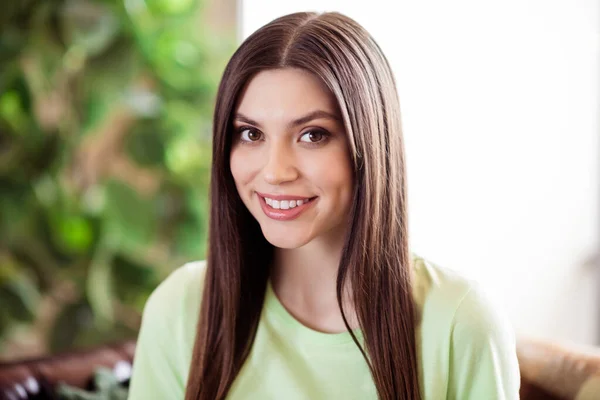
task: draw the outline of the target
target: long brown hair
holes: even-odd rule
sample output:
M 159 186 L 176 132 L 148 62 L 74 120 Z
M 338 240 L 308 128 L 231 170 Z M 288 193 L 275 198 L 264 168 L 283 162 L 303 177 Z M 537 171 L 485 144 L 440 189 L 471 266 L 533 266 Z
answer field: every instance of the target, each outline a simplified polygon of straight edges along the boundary
M 348 138 L 355 176 L 353 202 L 337 280 L 337 298 L 346 325 L 369 366 L 380 400 L 420 399 L 419 374 L 416 340 L 416 315 L 411 286 L 411 267 L 408 240 L 406 182 L 404 148 L 400 119 L 400 108 L 393 76 L 387 60 L 369 33 L 352 19 L 338 13 L 296 13 L 275 19 L 247 38 L 232 57 L 226 68 L 219 87 L 214 116 L 213 166 L 211 180 L 211 206 L 207 268 L 197 333 L 186 391 L 186 400 L 209 400 L 225 398 L 251 349 L 257 330 L 274 249 L 263 236 L 258 224 L 241 201 L 233 181 L 229 161 L 232 138 L 232 116 L 241 91 L 253 76 L 262 70 L 290 67 L 307 70 L 322 80 L 337 100 Z M 348 325 L 341 302 L 348 283 L 352 289 L 352 297 L 365 344 L 364 350 Z

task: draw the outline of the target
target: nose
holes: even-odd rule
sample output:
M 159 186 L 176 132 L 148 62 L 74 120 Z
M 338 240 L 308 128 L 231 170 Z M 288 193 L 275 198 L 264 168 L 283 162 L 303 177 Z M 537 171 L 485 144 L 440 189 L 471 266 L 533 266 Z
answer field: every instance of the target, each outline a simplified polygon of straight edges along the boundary
M 278 185 L 296 180 L 299 174 L 295 164 L 295 158 L 292 151 L 283 143 L 272 142 L 268 151 L 266 162 L 263 168 L 263 174 L 266 182 L 272 185 Z

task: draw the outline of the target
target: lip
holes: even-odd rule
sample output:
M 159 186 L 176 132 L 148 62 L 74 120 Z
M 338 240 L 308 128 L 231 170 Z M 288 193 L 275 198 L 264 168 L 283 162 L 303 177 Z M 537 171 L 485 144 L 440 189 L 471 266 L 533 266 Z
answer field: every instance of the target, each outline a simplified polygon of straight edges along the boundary
M 307 197 L 291 195 L 281 195 L 267 194 L 259 192 L 256 192 L 260 197 L 265 198 L 269 198 L 275 200 L 281 201 L 282 200 L 298 200 L 296 199 L 307 200 L 314 198 L 312 197 Z
M 287 221 L 295 219 L 302 213 L 313 205 L 315 201 L 318 197 L 309 198 L 300 196 L 278 195 L 264 195 L 256 191 L 262 209 L 266 216 L 272 219 L 280 221 Z M 272 208 L 266 204 L 265 197 L 267 197 L 275 200 L 312 199 L 308 202 L 290 209 L 285 210 L 281 209 L 277 210 Z

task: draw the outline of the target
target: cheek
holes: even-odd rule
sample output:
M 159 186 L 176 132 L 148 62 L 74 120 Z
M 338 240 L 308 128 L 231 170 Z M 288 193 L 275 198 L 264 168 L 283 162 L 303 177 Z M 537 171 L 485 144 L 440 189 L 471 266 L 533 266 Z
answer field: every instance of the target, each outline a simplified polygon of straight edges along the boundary
M 332 186 L 335 190 L 336 194 L 336 199 L 337 205 L 342 212 L 346 214 L 352 196 L 353 188 L 353 178 L 350 167 L 347 162 L 342 164 L 341 161 L 337 168 L 331 168 L 330 181 Z
M 335 151 L 328 152 L 317 159 L 313 159 L 311 163 L 306 167 L 314 184 L 320 188 L 332 201 L 339 202 L 346 202 L 350 201 L 353 187 L 353 178 L 352 169 L 349 156 L 345 149 L 335 149 Z
M 233 148 L 231 152 L 230 159 L 230 167 L 233 178 L 242 198 L 244 197 L 243 189 L 244 185 L 251 181 L 254 174 L 253 169 L 250 167 L 254 164 L 252 162 L 242 149 L 237 148 Z

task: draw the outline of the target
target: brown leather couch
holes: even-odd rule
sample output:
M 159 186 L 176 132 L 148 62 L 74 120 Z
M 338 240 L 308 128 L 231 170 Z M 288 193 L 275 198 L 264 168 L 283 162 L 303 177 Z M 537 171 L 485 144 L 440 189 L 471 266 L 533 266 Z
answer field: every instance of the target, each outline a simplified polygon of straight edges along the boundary
M 85 351 L 79 351 L 45 358 L 6 363 L 0 363 L 0 400 L 49 399 L 54 399 L 56 385 L 61 381 L 69 385 L 89 390 L 94 372 L 98 365 L 113 369 L 126 363 L 131 367 L 135 349 L 135 340 L 122 343 L 105 346 Z
M 52 399 L 55 388 L 58 382 L 62 381 L 72 386 L 89 389 L 94 371 L 99 365 L 114 369 L 119 363 L 125 362 L 131 365 L 134 356 L 135 340 L 123 343 L 105 346 L 86 351 L 73 352 L 46 358 L 0 364 L 0 400 L 45 399 Z M 563 360 L 590 360 L 588 355 L 581 359 L 581 354 L 545 342 L 531 341 L 520 341 L 518 351 L 522 377 L 521 388 L 521 400 L 559 400 L 564 398 L 556 394 L 552 395 L 540 386 L 553 374 L 560 375 L 562 379 L 568 379 L 564 372 L 560 370 L 561 366 L 569 367 Z M 553 366 L 550 370 L 543 365 Z

